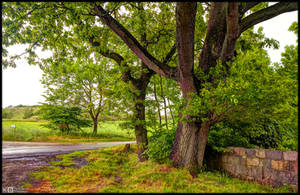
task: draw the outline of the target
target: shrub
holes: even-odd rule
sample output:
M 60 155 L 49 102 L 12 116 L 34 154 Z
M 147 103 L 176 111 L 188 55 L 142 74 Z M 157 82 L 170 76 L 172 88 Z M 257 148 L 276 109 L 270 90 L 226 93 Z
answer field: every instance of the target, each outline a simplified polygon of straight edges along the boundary
M 226 147 L 231 146 L 235 147 L 256 148 L 275 149 L 296 150 L 298 143 L 297 136 L 292 136 L 289 134 L 293 131 L 282 125 L 275 120 L 267 119 L 262 119 L 252 123 L 245 123 L 237 121 L 233 122 L 227 121 L 217 124 L 211 127 L 209 136 L 208 137 L 208 145 L 213 149 L 219 151 L 224 151 Z
M 171 152 L 174 139 L 176 131 L 176 129 L 171 129 L 167 130 L 155 131 L 149 139 L 148 149 L 145 151 L 149 157 L 149 158 L 154 160 L 160 163 L 168 162 L 169 161 L 169 157 Z

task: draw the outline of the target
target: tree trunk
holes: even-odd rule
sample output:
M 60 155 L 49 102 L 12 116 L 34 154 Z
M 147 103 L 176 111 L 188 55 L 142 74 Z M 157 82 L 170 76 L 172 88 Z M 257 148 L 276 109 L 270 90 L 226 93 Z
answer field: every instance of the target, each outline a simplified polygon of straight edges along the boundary
M 142 73 L 141 77 L 138 79 L 131 79 L 132 83 L 134 86 L 135 91 L 139 91 L 137 93 L 133 92 L 134 102 L 135 112 L 134 110 L 135 123 L 134 123 L 136 139 L 137 147 L 137 151 L 138 157 L 140 162 L 147 160 L 148 158 L 147 154 L 144 153 L 147 148 L 148 144 L 147 131 L 145 122 L 145 106 L 146 90 L 148 85 L 151 77 L 153 74 L 152 70 L 147 73 Z M 145 64 L 141 63 L 143 68 L 147 68 Z
M 135 129 L 136 140 L 137 146 L 137 152 L 139 160 L 140 161 L 142 162 L 148 159 L 148 156 L 144 153 L 147 148 L 148 145 L 147 130 L 145 126 L 145 107 L 144 103 L 145 99 L 145 91 L 140 93 L 142 94 L 140 95 L 135 95 L 134 99 L 135 103 L 135 120 L 136 120 L 134 125 Z
M 191 122 L 183 123 L 179 121 L 172 150 L 170 157 L 173 162 L 174 166 L 184 167 L 188 168 L 192 176 L 196 176 L 200 169 L 202 168 L 205 148 L 210 127 L 206 122 L 199 123 L 197 122 Z
M 93 134 L 96 135 L 97 133 L 98 124 L 98 120 L 97 119 L 93 119 Z
M 184 99 L 191 100 L 190 93 L 199 94 L 199 87 L 196 82 L 193 72 L 194 62 L 194 27 L 196 7 L 196 3 L 178 3 L 176 9 L 176 24 L 177 46 L 179 61 L 179 71 L 180 79 L 179 83 L 182 93 Z M 187 122 L 179 122 L 176 133 L 175 138 L 170 157 L 174 165 L 188 168 L 192 176 L 196 176 L 199 171 L 202 167 L 205 147 L 209 130 L 209 127 L 208 123 L 201 121 L 197 121 L 195 118 L 187 114 L 180 117 L 187 119 Z

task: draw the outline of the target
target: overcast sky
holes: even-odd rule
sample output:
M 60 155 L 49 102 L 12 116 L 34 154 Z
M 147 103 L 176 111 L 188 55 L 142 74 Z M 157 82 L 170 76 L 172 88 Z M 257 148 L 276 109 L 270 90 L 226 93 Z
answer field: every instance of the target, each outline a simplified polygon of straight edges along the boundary
M 20 104 L 25 105 L 35 105 L 39 102 L 43 102 L 44 98 L 42 96 L 44 90 L 43 86 L 40 81 L 42 77 L 42 72 L 38 66 L 29 66 L 25 60 L 16 60 L 17 68 L 12 68 L 2 69 L 2 107 L 6 107 L 10 105 L 16 106 Z M 286 45 L 295 44 L 297 38 L 295 34 L 288 31 L 289 26 L 295 21 L 298 21 L 298 11 L 282 14 L 274 18 L 259 24 L 255 26 L 255 31 L 260 26 L 264 27 L 263 33 L 269 38 L 274 38 L 280 42 L 280 48 L 277 50 L 268 50 L 272 62 L 280 62 L 281 54 L 283 52 Z M 14 46 L 9 49 L 9 54 L 21 54 L 25 49 L 21 46 Z

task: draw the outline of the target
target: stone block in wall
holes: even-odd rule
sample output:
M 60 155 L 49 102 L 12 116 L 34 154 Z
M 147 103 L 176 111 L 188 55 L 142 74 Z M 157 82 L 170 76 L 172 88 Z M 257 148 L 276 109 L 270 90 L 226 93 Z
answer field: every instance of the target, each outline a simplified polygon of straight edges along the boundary
M 298 175 L 298 161 L 289 161 L 290 166 L 290 170 L 294 172 L 294 173 Z
M 283 152 L 279 150 L 271 150 L 267 149 L 266 151 L 265 149 L 266 157 L 267 158 L 273 160 L 281 160 L 283 155 L 282 156 Z
M 276 181 L 278 180 L 278 176 L 279 172 L 278 171 L 271 168 L 263 167 L 262 168 L 262 173 L 263 179 L 265 179 L 271 181 Z
M 271 160 L 267 159 L 259 159 L 259 166 L 262 167 L 266 167 L 270 168 L 271 166 Z
M 247 149 L 246 151 L 246 155 L 250 157 L 253 157 L 255 154 L 255 149 Z
M 283 168 L 283 162 L 279 160 L 271 160 L 271 168 L 277 170 L 282 170 Z
M 258 166 L 248 166 L 248 176 L 252 177 L 256 180 L 262 180 L 263 176 L 263 168 Z
M 246 152 L 246 149 L 241 147 L 231 147 L 231 148 L 233 152 L 233 154 L 240 156 L 245 156 Z
M 283 161 L 283 169 L 281 170 L 286 171 L 290 171 L 291 170 L 290 165 L 290 161 L 283 160 L 282 163 Z
M 265 152 L 265 150 L 261 149 L 255 149 L 255 156 L 259 158 L 265 158 L 266 157 Z
M 298 159 L 298 152 L 294 151 L 284 151 L 283 154 L 283 159 L 286 160 L 293 161 L 297 161 Z
M 289 171 L 290 169 L 290 165 L 289 161 L 277 160 L 271 160 L 271 168 L 281 171 Z
M 247 176 L 248 174 L 248 168 L 245 163 L 244 165 L 242 164 L 238 164 L 237 166 L 236 164 L 235 171 L 236 175 L 240 177 L 243 176 Z
M 254 157 L 255 158 L 247 158 L 247 165 L 250 166 L 258 166 L 259 164 L 259 159 Z

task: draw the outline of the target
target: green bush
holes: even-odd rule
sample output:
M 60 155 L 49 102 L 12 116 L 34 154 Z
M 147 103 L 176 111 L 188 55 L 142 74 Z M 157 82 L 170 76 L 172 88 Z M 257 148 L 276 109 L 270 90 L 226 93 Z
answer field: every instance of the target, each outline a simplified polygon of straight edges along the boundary
M 171 129 L 167 130 L 155 131 L 149 139 L 148 149 L 145 151 L 149 157 L 149 159 L 152 159 L 160 163 L 168 162 L 169 161 L 169 157 L 171 152 L 174 139 L 176 131 L 176 129 Z
M 213 149 L 219 151 L 224 151 L 226 147 L 230 146 L 237 147 L 254 148 L 277 149 L 292 150 L 296 150 L 298 145 L 298 141 L 297 136 L 290 135 L 292 130 L 280 124 L 276 120 L 266 119 L 262 119 L 252 123 L 245 123 L 237 121 L 233 122 L 226 121 L 217 124 L 211 127 L 209 136 L 208 137 L 208 145 Z

